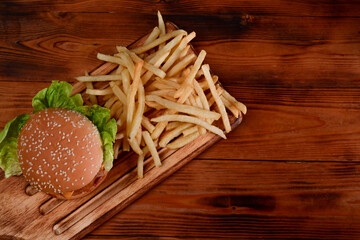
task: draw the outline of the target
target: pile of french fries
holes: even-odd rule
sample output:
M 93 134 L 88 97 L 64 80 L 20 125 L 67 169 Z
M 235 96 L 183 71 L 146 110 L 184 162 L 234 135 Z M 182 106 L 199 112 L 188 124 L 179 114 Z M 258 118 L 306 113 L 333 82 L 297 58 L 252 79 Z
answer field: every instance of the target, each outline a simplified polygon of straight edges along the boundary
M 143 166 L 145 157 L 151 154 L 156 167 L 161 166 L 161 160 L 158 153 L 159 148 L 177 149 L 182 147 L 209 131 L 226 139 L 222 126 L 227 134 L 231 129 L 227 108 L 237 119 L 241 114 L 246 114 L 246 106 L 239 102 L 220 86 L 218 76 L 212 75 L 208 65 L 204 63 L 206 53 L 203 49 L 197 56 L 192 50 L 189 43 L 195 36 L 195 32 L 188 33 L 183 30 L 176 30 L 166 33 L 166 26 L 159 11 L 158 18 L 159 25 L 153 29 L 141 46 L 131 49 L 121 46 L 117 47 L 118 54 L 110 55 L 98 53 L 97 58 L 106 62 L 114 63 L 118 65 L 115 71 L 108 75 L 84 76 L 76 77 L 77 80 L 86 84 L 86 92 L 89 96 L 89 101 L 93 104 L 98 104 L 100 98 L 103 106 L 110 109 L 111 116 L 117 120 L 118 130 L 114 147 L 114 157 L 117 158 L 120 152 L 132 150 L 138 154 L 138 177 L 143 178 Z M 101 88 L 94 88 L 96 82 L 102 82 Z M 222 123 L 214 124 L 220 117 Z

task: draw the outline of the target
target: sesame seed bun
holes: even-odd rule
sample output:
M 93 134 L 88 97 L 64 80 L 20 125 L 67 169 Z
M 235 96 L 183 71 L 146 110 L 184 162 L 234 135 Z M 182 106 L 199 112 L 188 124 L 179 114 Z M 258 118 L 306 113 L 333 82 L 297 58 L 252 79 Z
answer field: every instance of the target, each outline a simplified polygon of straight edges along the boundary
M 103 158 L 102 144 L 99 132 L 94 124 L 87 118 L 83 115 L 75 111 L 58 108 L 50 108 L 34 113 L 21 130 L 18 142 L 18 158 L 24 176 L 27 181 L 38 190 L 60 198 L 75 198 L 85 195 L 90 192 L 105 178 L 106 174 L 102 166 Z

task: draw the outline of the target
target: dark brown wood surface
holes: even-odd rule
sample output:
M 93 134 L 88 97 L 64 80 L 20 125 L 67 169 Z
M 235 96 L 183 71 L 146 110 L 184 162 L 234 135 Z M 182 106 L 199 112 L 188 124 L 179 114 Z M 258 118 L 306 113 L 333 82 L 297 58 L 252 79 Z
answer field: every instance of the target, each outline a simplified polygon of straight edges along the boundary
M 4 0 L 0 2 L 0 129 L 17 114 L 31 111 L 31 100 L 36 92 L 47 86 L 52 78 L 74 82 L 73 78 L 102 64 L 95 57 L 97 52 L 112 52 L 115 45 L 127 45 L 147 33 L 157 23 L 156 11 L 160 9 L 165 19 L 188 31 L 196 31 L 197 35 L 193 43 L 197 50 L 204 49 L 208 52 L 206 60 L 227 90 L 248 106 L 248 113 L 239 127 L 229 135 L 228 140 L 219 142 L 129 207 L 85 237 L 89 239 L 216 238 L 257 238 L 360 239 L 360 4 L 356 1 L 279 1 L 232 1 L 228 0 L 216 1 L 114 1 L 87 0 L 61 1 Z

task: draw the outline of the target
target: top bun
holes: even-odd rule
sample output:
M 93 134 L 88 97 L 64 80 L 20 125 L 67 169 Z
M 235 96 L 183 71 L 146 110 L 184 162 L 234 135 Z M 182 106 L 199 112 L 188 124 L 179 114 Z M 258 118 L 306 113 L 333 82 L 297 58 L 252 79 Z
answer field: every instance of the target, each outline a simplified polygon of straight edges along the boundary
M 75 111 L 58 108 L 50 108 L 34 113 L 21 130 L 18 142 L 18 158 L 24 176 L 27 181 L 38 190 L 53 195 L 65 195 L 82 188 L 92 182 L 92 181 L 101 168 L 103 160 L 102 144 L 99 132 L 95 125 L 87 118 L 83 115 Z

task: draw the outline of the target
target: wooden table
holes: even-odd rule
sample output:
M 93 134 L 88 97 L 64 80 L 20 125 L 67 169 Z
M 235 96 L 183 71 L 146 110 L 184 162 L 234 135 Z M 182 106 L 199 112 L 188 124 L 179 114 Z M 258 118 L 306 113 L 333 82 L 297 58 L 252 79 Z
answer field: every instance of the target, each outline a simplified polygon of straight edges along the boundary
M 17 115 L 31 110 L 31 98 L 41 89 L 47 86 L 52 78 L 74 82 L 74 77 L 101 64 L 95 57 L 97 52 L 110 53 L 115 45 L 127 45 L 147 33 L 157 24 L 156 11 L 160 10 L 165 18 L 188 31 L 196 31 L 197 36 L 193 44 L 197 50 L 204 49 L 209 53 L 206 59 L 227 90 L 248 106 L 248 112 L 241 126 L 231 133 L 228 140 L 221 141 L 126 209 L 84 238 L 87 239 L 115 239 L 222 238 L 337 238 L 360 239 L 360 18 L 360 5 L 352 1 L 229 1 L 139 1 L 89 0 L 61 1 L 5 0 L 0 2 L 0 127 Z

